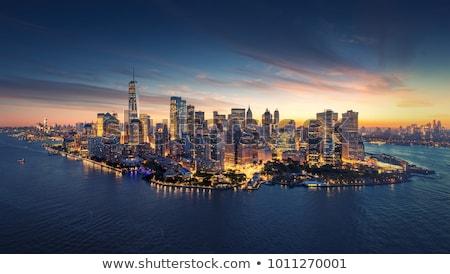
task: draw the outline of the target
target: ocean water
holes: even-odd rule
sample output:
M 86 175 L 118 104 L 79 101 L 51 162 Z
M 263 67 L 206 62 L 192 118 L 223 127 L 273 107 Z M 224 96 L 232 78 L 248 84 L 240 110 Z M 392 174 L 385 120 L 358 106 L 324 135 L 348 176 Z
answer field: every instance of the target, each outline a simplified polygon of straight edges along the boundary
M 366 145 L 366 152 L 391 154 L 423 167 L 435 170 L 437 174 L 430 176 L 417 176 L 402 184 L 392 185 L 321 189 L 291 188 L 264 185 L 256 192 L 225 190 L 191 190 L 150 185 L 135 175 L 120 176 L 94 166 L 60 156 L 49 156 L 39 143 L 29 143 L 0 135 L 0 253 L 171 253 L 262 253 L 266 254 L 279 253 L 334 253 L 450 253 L 450 150 L 442 148 L 397 146 L 393 145 Z M 23 165 L 16 161 L 22 158 L 26 159 Z

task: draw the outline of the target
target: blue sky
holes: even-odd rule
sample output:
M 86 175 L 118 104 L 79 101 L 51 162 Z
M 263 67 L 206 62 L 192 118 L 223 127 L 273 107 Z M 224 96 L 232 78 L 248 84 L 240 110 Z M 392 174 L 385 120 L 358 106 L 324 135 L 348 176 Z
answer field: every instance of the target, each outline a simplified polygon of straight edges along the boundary
M 328 108 L 340 113 L 352 109 L 360 113 L 361 124 L 397 126 L 415 122 L 425 123 L 434 119 L 442 120 L 445 125 L 450 125 L 449 60 L 448 49 L 450 45 L 449 24 L 450 5 L 444 1 L 310 1 L 179 1 L 78 2 L 68 3 L 42 1 L 34 3 L 7 1 L 0 5 L 0 113 L 0 126 L 35 124 L 47 117 L 49 121 L 61 124 L 95 120 L 97 112 L 118 112 L 120 117 L 127 105 L 127 83 L 131 80 L 133 65 L 138 83 L 140 113 L 148 113 L 156 122 L 168 117 L 170 96 L 181 96 L 211 118 L 213 109 L 228 115 L 230 108 L 251 106 L 254 117 L 259 118 L 267 107 L 272 112 L 278 107 L 282 119 L 294 119 L 299 122 L 315 117 L 315 113 Z

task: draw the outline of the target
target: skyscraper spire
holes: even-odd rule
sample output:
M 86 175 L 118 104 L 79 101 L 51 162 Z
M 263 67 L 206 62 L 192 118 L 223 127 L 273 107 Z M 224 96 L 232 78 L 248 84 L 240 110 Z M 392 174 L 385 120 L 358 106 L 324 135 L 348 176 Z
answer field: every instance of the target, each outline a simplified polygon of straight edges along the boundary
M 137 104 L 136 85 L 134 70 L 134 64 L 133 67 L 133 76 L 132 74 L 133 80 L 129 82 L 128 86 L 128 90 L 129 94 L 128 93 L 129 101 L 129 108 L 128 106 L 129 114 L 129 120 L 136 119 L 138 118 Z
M 246 121 L 247 119 L 247 124 L 252 122 L 251 120 L 253 119 L 252 114 L 252 112 L 250 108 L 250 105 L 248 105 L 247 116 Z

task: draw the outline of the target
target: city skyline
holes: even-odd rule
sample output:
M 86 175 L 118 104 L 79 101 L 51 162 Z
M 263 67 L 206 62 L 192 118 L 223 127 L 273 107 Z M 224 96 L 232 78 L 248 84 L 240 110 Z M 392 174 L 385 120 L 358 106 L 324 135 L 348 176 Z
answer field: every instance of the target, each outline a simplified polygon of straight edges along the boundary
M 299 124 L 313 118 L 318 111 L 329 109 L 341 114 L 350 109 L 358 109 L 360 126 L 405 126 L 413 123 L 424 124 L 434 120 L 441 120 L 444 127 L 450 124 L 448 85 L 448 54 L 444 54 L 450 43 L 444 27 L 449 22 L 442 2 L 403 6 L 402 2 L 302 3 L 212 3 L 197 1 L 189 4 L 157 1 L 133 4 L 131 9 L 115 4 L 102 5 L 78 3 L 66 8 L 50 4 L 30 4 L 25 6 L 10 2 L 0 13 L 1 31 L 7 42 L 0 45 L 0 60 L 3 64 L 0 79 L 0 126 L 30 126 L 47 118 L 50 124 L 71 124 L 94 121 L 98 112 L 117 112 L 121 121 L 123 111 L 127 109 L 128 83 L 132 78 L 134 68 L 136 75 L 139 112 L 148 114 L 156 122 L 170 118 L 168 106 L 171 96 L 181 96 L 205 114 L 205 119 L 212 119 L 213 110 L 227 115 L 231 108 L 251 108 L 254 118 L 259 120 L 267 107 L 272 114 L 278 108 L 281 119 L 293 119 Z

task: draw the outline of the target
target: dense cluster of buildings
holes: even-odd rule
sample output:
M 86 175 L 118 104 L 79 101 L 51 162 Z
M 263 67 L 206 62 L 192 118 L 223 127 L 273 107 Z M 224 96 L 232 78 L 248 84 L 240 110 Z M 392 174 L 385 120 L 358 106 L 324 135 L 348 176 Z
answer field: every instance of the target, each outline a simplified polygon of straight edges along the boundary
M 128 108 L 124 112 L 124 121 L 119 121 L 117 113 L 98 113 L 96 122 L 77 125 L 77 130 L 64 138 L 64 148 L 69 152 L 79 152 L 81 156 L 100 159 L 113 163 L 137 164 L 144 155 L 159 155 L 170 159 L 191 170 L 202 173 L 219 172 L 238 166 L 267 162 L 275 158 L 293 161 L 312 166 L 338 165 L 345 161 L 356 161 L 364 159 L 364 148 L 361 137 L 358 132 L 358 113 L 350 110 L 338 117 L 338 113 L 328 110 L 319 113 L 312 119 L 297 127 L 294 120 L 287 119 L 281 120 L 278 109 L 272 113 L 267 109 L 261 116 L 260 122 L 255 118 L 250 107 L 246 108 L 232 108 L 229 114 L 220 114 L 214 110 L 212 119 L 206 120 L 204 112 L 198 110 L 181 97 L 171 96 L 169 104 L 170 118 L 154 125 L 148 114 L 139 114 L 137 106 L 136 82 L 133 77 L 128 86 Z M 43 131 L 48 129 L 46 122 Z
M 394 128 L 385 128 L 383 129 L 379 127 L 372 129 L 361 128 L 361 133 L 366 141 L 383 141 L 389 143 L 404 144 L 411 145 L 409 144 L 425 145 L 449 147 L 450 145 L 450 136 L 443 126 L 442 127 L 441 121 L 432 120 L 434 121 L 422 125 L 414 124 L 404 127 Z

